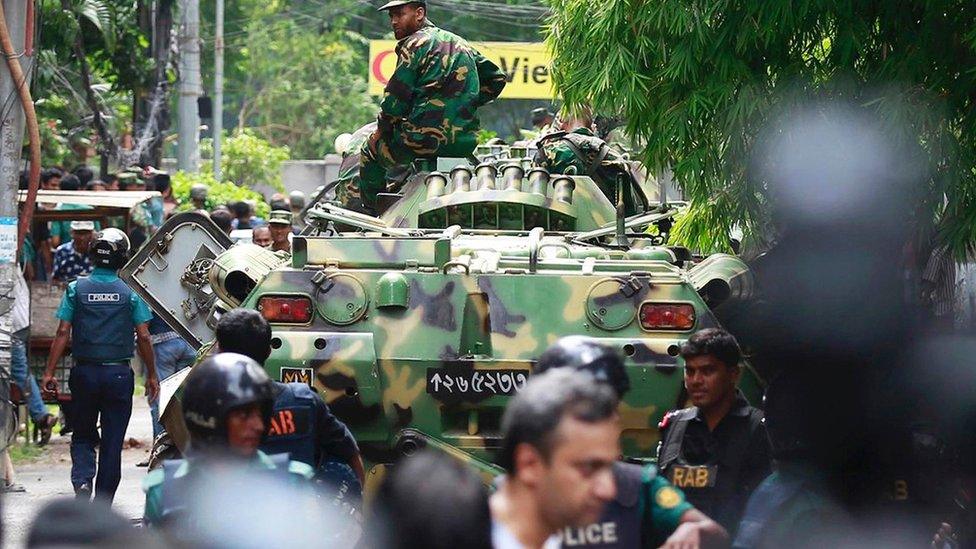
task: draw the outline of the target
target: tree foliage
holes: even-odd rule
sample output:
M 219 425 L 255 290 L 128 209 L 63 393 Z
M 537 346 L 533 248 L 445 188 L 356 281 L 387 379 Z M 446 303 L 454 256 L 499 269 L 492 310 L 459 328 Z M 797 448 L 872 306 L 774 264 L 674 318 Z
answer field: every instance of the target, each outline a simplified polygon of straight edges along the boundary
M 241 201 L 252 201 L 255 206 L 255 215 L 266 218 L 270 211 L 270 207 L 261 194 L 248 188 L 239 186 L 229 181 L 217 181 L 211 172 L 203 171 L 195 173 L 190 173 L 179 171 L 172 175 L 172 183 L 173 195 L 180 203 L 179 211 L 189 211 L 193 209 L 193 205 L 190 199 L 190 191 L 193 185 L 202 184 L 208 187 L 208 193 L 206 203 L 207 210 L 211 211 L 218 206 L 230 204 Z
M 281 163 L 290 158 L 290 152 L 287 146 L 276 146 L 255 134 L 252 130 L 244 129 L 235 132 L 223 140 L 221 171 L 223 178 L 237 185 L 252 188 L 265 185 L 279 191 L 284 190 L 281 178 Z M 203 154 L 212 158 L 212 141 L 208 140 L 202 143 Z M 212 172 L 212 159 L 204 164 L 203 171 Z
M 802 0 L 782 3 L 753 0 L 605 0 L 597 3 L 581 0 L 549 0 L 553 13 L 548 23 L 547 40 L 554 53 L 553 78 L 567 105 L 592 105 L 599 111 L 625 115 L 628 132 L 646 144 L 642 158 L 652 170 L 670 167 L 694 204 L 673 233 L 684 243 L 704 251 L 727 248 L 729 230 L 736 225 L 761 242 L 771 237 L 765 182 L 747 176 L 747 163 L 757 136 L 772 114 L 801 99 L 843 98 L 880 117 L 898 140 L 921 144 L 931 161 L 922 223 L 938 222 L 940 233 L 961 257 L 976 246 L 976 74 L 976 7 L 965 0 L 926 2 L 889 2 L 882 0 Z

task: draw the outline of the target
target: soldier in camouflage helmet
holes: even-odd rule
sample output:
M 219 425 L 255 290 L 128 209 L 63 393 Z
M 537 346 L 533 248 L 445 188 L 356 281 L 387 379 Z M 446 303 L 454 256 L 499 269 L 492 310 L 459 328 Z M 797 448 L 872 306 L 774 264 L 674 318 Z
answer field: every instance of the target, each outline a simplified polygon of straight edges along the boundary
M 365 206 L 375 208 L 377 194 L 385 190 L 387 170 L 395 166 L 408 164 L 418 157 L 449 156 L 467 156 L 474 150 L 479 122 L 475 114 L 477 108 L 497 98 L 506 84 L 505 76 L 499 68 L 456 35 L 436 27 L 426 18 L 427 8 L 424 1 L 394 0 L 383 5 L 379 10 L 388 11 L 396 39 L 397 66 L 387 85 L 377 121 L 379 126 L 363 146 L 360 173 L 360 188 Z
M 626 160 L 603 140 L 594 135 L 592 117 L 585 113 L 577 116 L 571 116 L 559 121 L 561 126 L 558 130 L 543 136 L 537 142 L 538 151 L 535 162 L 553 174 L 584 175 L 591 177 L 610 200 L 616 204 L 617 186 L 617 177 L 623 177 L 625 185 L 624 202 L 626 216 L 642 212 L 642 200 Z

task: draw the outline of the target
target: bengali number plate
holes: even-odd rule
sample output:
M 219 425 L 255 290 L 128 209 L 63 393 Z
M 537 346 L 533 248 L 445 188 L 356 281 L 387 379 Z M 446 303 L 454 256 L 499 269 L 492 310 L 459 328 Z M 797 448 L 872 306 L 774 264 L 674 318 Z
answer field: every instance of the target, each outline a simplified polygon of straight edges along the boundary
M 508 396 L 513 395 L 528 381 L 528 371 L 519 369 L 479 370 L 461 370 L 454 368 L 429 368 L 427 371 L 426 392 L 437 398 L 453 400 L 478 401 L 493 396 L 499 395 Z

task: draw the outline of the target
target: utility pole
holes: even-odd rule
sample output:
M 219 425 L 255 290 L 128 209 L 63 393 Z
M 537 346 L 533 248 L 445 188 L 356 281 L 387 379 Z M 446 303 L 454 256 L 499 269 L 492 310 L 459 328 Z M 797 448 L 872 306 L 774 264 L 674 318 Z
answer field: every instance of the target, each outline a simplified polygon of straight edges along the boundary
M 9 386 L 11 358 L 11 327 L 15 279 L 19 277 L 16 253 L 17 243 L 18 193 L 19 174 L 21 170 L 21 155 L 25 129 L 25 113 L 17 97 L 19 86 L 29 86 L 34 53 L 26 51 L 27 18 L 28 6 L 34 0 L 1 0 L 7 29 L 14 51 L 24 71 L 26 81 L 15 82 L 6 63 L 0 63 L 0 97 L 9 98 L 11 108 L 5 111 L 0 122 L 0 297 L 0 334 L 0 378 L 3 382 L 0 392 L 0 449 L 6 448 L 16 425 L 10 418 Z
M 199 144 L 199 133 L 200 121 L 198 109 L 198 99 L 202 94 L 202 88 L 200 62 L 200 33 L 199 0 L 180 0 L 181 22 L 178 41 L 180 56 L 179 70 L 180 76 L 178 108 L 179 131 L 178 136 L 178 169 L 193 173 L 198 172 L 200 163 Z
M 221 177 L 223 110 L 223 87 L 224 65 L 224 0 L 216 0 L 215 29 L 214 43 L 215 49 L 214 70 L 213 138 L 213 172 L 215 180 L 220 181 Z

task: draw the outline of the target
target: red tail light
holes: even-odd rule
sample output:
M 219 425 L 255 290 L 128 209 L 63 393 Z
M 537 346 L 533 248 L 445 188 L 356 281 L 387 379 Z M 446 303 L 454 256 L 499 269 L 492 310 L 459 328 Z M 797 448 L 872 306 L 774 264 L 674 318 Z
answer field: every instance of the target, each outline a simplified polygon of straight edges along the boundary
M 672 330 L 685 331 L 690 330 L 694 327 L 696 319 L 695 310 L 692 304 L 656 303 L 647 303 L 641 305 L 639 315 L 641 327 L 645 330 Z
M 267 321 L 274 323 L 308 324 L 311 320 L 313 313 L 313 307 L 310 297 L 301 297 L 268 296 L 260 298 L 258 305 L 258 309 Z

